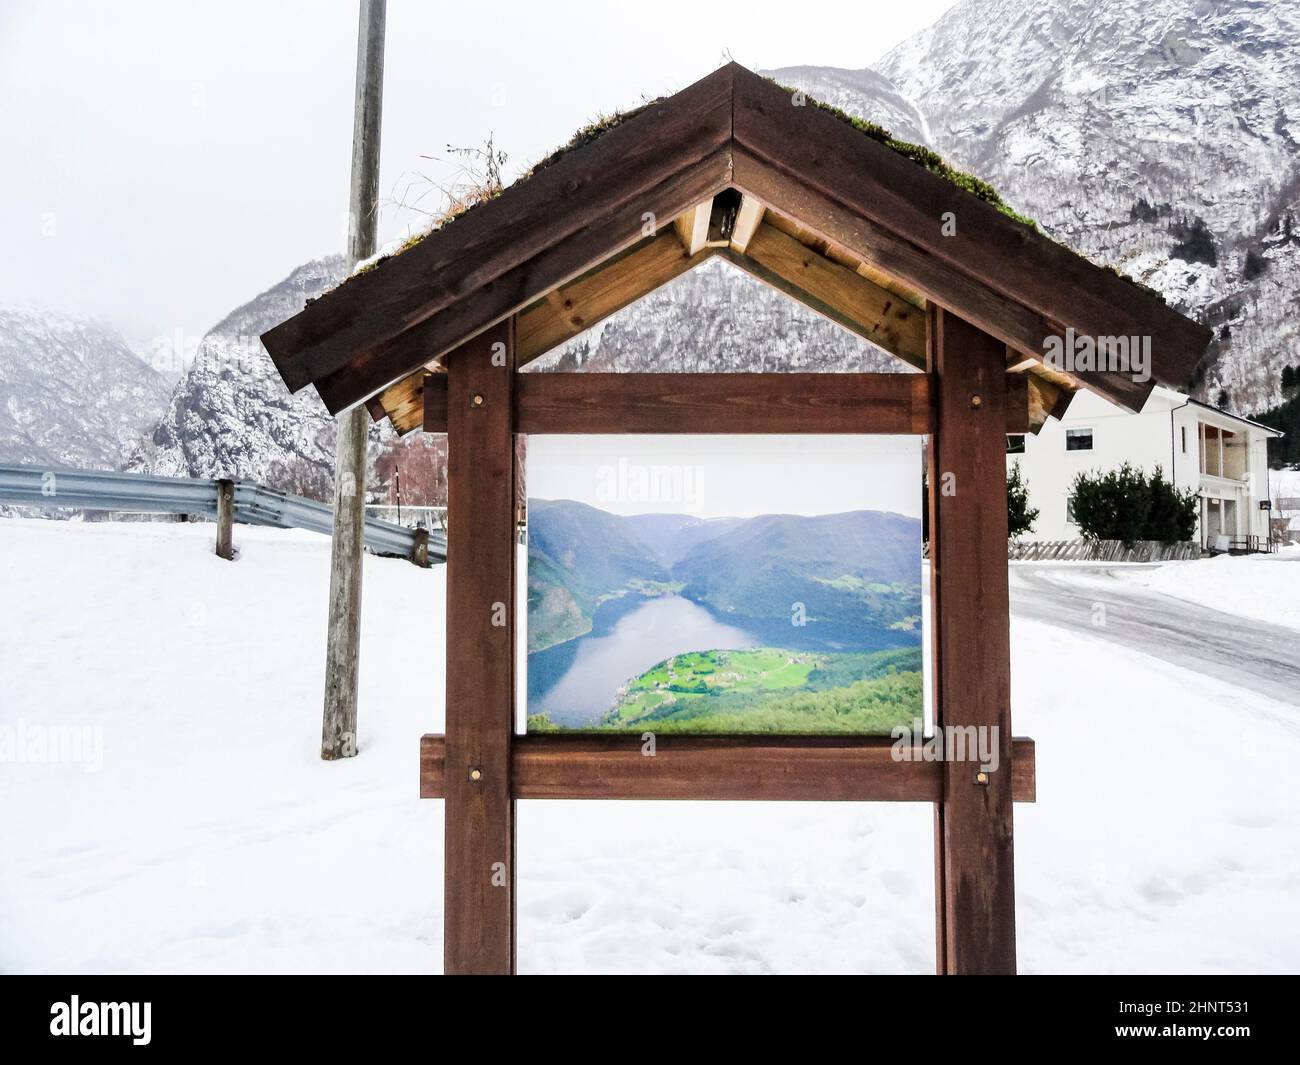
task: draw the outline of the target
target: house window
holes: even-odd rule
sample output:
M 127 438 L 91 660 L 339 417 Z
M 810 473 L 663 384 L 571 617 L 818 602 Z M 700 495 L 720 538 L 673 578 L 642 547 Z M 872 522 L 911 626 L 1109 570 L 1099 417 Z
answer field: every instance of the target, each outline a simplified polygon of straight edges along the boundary
M 1180 427 L 1181 439 L 1181 450 L 1183 454 L 1187 454 L 1187 435 L 1186 426 Z
M 1007 434 L 1006 439 L 1006 454 L 1024 454 L 1026 449 L 1025 440 L 1025 434 Z
M 1093 428 L 1067 428 L 1066 433 L 1066 451 L 1080 451 L 1093 449 Z

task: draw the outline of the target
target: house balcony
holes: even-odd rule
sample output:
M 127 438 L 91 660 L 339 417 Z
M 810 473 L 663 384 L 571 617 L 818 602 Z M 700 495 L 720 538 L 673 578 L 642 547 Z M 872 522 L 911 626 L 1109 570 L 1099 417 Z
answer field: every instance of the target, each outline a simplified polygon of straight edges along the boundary
M 1218 497 L 1227 496 L 1234 496 L 1248 493 L 1250 488 L 1249 476 L 1243 476 L 1239 478 L 1219 476 L 1202 472 L 1199 476 L 1199 490 L 1202 495 Z

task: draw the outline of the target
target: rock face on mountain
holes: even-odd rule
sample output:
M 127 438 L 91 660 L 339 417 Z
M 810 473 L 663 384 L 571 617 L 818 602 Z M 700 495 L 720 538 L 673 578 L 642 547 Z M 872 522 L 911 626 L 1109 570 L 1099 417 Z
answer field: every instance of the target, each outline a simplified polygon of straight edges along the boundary
M 909 367 L 894 357 L 718 258 L 672 281 L 565 344 L 539 362 L 536 368 L 614 372 L 858 371 L 883 372 L 906 371 Z
M 135 354 L 116 330 L 99 321 L 28 310 L 0 309 L 0 462 L 117 469 L 157 420 L 167 401 L 169 390 L 166 380 Z
M 1216 338 L 1198 383 L 1202 397 L 1248 412 L 1278 399 L 1280 367 L 1294 358 L 1300 278 L 1296 225 L 1300 206 L 1300 70 L 1294 45 L 1300 32 L 1300 5 L 1276 0 L 964 0 L 931 27 L 902 43 L 877 64 L 884 88 L 856 72 L 794 67 L 771 73 L 816 95 L 816 86 L 835 86 L 837 107 L 888 126 L 901 98 L 916 110 L 896 132 L 920 128 L 923 142 L 996 186 L 1009 202 L 1035 219 L 1052 236 L 1159 289 L 1172 304 L 1215 327 Z
M 926 117 L 890 78 L 870 68 L 856 70 L 819 66 L 792 66 L 768 73 L 783 85 L 800 89 L 817 100 L 874 122 L 888 130 L 899 139 L 915 143 L 929 144 L 931 138 Z
M 312 389 L 291 396 L 258 339 L 261 333 L 299 311 L 307 301 L 335 286 L 346 274 L 342 256 L 308 262 L 278 284 L 231 313 L 203 337 L 193 361 L 180 380 L 165 413 L 148 440 L 131 459 L 130 468 L 166 475 L 205 477 L 233 477 L 264 482 L 280 488 L 317 494 L 332 479 L 336 424 Z

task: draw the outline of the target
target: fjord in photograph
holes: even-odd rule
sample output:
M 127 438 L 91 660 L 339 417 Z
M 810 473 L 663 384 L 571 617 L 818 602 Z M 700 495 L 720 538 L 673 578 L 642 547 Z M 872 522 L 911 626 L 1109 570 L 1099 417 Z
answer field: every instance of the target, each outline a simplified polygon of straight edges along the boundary
M 916 438 L 829 436 L 825 437 L 531 437 L 528 451 L 527 654 L 528 730 L 720 733 L 884 733 L 922 716 L 920 452 Z

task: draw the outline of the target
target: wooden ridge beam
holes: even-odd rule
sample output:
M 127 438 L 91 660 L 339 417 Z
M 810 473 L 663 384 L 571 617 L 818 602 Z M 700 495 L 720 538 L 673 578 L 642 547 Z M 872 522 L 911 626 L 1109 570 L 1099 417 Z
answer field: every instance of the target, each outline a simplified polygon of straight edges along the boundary
M 939 802 L 944 795 L 944 762 L 924 760 L 922 752 L 912 748 L 910 761 L 896 761 L 889 737 L 796 736 L 657 736 L 654 756 L 644 755 L 640 733 L 602 736 L 539 734 L 516 736 L 511 748 L 511 780 L 514 799 L 643 799 L 793 801 L 896 801 Z M 425 734 L 420 743 L 420 798 L 442 798 L 445 790 L 445 737 Z M 1036 801 L 1035 748 L 1033 739 L 1016 737 L 1010 772 L 1012 793 L 1016 802 Z
M 730 238 L 730 248 L 740 254 L 744 254 L 750 241 L 763 219 L 765 209 L 761 203 L 753 198 L 742 194 L 736 222 Z

